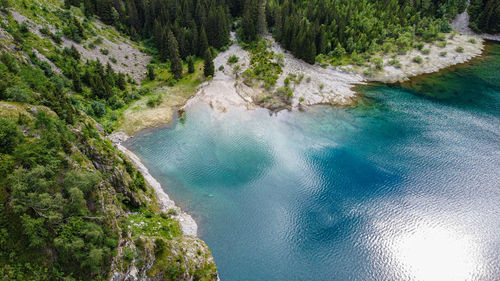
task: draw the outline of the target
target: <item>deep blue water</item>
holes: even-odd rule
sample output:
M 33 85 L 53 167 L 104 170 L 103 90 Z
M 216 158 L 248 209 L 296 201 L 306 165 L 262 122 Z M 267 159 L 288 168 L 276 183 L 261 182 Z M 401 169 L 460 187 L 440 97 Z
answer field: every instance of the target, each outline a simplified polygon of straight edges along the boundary
M 250 111 L 232 110 L 224 114 L 215 113 L 208 106 L 197 104 L 188 109 L 184 120 L 169 127 L 142 134 L 128 143 L 129 148 L 140 156 L 152 174 L 161 181 L 169 195 L 182 207 L 193 215 L 199 224 L 199 233 L 212 250 L 222 281 L 259 280 L 500 280 L 500 44 L 492 47 L 484 59 L 448 71 L 419 78 L 403 86 L 376 85 L 364 87 L 360 90 L 365 97 L 358 106 L 351 108 L 315 106 L 304 112 L 282 112 L 272 116 L 264 109 Z

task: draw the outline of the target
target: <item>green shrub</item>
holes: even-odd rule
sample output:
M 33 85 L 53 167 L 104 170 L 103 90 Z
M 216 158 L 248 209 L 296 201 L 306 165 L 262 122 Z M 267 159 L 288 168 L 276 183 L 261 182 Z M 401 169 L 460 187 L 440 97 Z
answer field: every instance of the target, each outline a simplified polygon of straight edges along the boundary
M 109 53 L 109 50 L 107 49 L 100 49 L 101 54 L 106 55 L 110 54 Z
M 446 41 L 441 41 L 443 42 L 440 42 L 436 45 L 441 48 L 442 48 L 446 47 L 447 43 Z
M 443 51 L 439 53 L 439 56 L 444 57 L 448 54 L 447 53 L 446 51 Z
M 422 49 L 421 52 L 422 54 L 427 55 L 430 53 L 430 49 Z
M 1 10 L 5 13 L 7 13 L 7 8 L 11 7 L 10 6 L 10 1 L 8 0 L 0 0 L 0 10 Z
M 99 37 L 93 41 L 92 44 L 97 45 L 99 45 L 103 43 L 103 38 L 101 37 Z
M 376 69 L 380 70 L 383 69 L 383 60 L 380 58 L 375 58 L 371 61 L 374 63 Z
M 442 41 L 446 40 L 446 36 L 443 34 L 438 34 L 436 38 L 437 40 Z
M 450 33 L 448 32 L 452 31 L 452 27 L 450 23 L 446 20 L 441 20 L 440 31 L 446 33 Z M 464 0 L 463 2 L 465 2 Z
M 106 113 L 106 108 L 104 104 L 98 101 L 93 101 L 91 104 L 92 111 L 94 116 L 95 116 L 99 118 L 105 115 Z
M 156 77 L 155 66 L 151 64 L 150 63 L 147 67 L 147 75 L 148 79 L 152 81 L 153 79 L 154 81 Z
M 168 210 L 167 213 L 168 216 L 177 216 L 178 214 L 177 210 L 173 208 L 172 208 Z
M 29 33 L 29 28 L 27 23 L 25 22 L 21 23 L 19 26 L 19 30 L 20 32 L 25 34 L 28 33 Z
M 11 73 L 18 73 L 19 69 L 19 67 L 17 61 L 13 56 L 6 52 L 2 52 L 0 55 L 0 62 L 2 62 L 7 68 Z
M 304 77 L 304 74 L 302 73 L 300 74 L 299 75 L 295 82 L 298 84 L 300 84 Z
M 358 66 L 363 66 L 364 64 L 364 59 L 355 52 L 353 52 L 350 57 L 353 64 L 357 65 Z
M 330 53 L 329 52 L 329 56 L 332 56 L 337 58 L 341 58 L 346 55 L 346 52 L 344 48 L 338 43 L 334 50 Z
M 125 105 L 124 101 L 120 98 L 119 99 L 118 95 L 114 95 L 108 100 L 108 104 L 110 105 L 112 109 L 118 109 L 124 106 Z
M 166 244 L 163 239 L 158 239 L 160 238 L 154 240 L 156 241 L 154 242 L 155 246 L 154 250 L 155 254 L 155 256 L 158 256 L 163 254 L 165 250 L 167 245 Z
M 239 58 L 235 55 L 233 55 L 229 57 L 227 62 L 228 62 L 229 65 L 231 65 L 238 62 L 239 60 Z
M 285 65 L 284 64 L 284 55 L 282 54 L 278 54 L 274 57 L 276 58 L 276 62 L 281 66 Z
M 40 33 L 45 35 L 50 36 L 51 33 L 49 29 L 45 26 L 44 26 L 39 29 Z
M 401 68 L 401 63 L 395 58 L 394 58 L 388 62 L 388 64 L 393 66 L 397 68 Z
M 290 84 L 290 78 L 288 77 L 287 76 L 284 80 L 284 85 L 287 86 Z
M 234 66 L 233 69 L 233 74 L 236 74 L 241 68 L 242 67 L 238 64 Z
M 32 92 L 27 86 L 23 84 L 19 84 L 9 88 L 6 91 L 6 96 L 7 100 L 12 101 L 18 102 L 29 103 L 33 102 L 33 96 Z
M 383 52 L 387 54 L 388 53 L 393 49 L 393 44 L 390 42 L 385 42 L 384 44 L 383 42 L 382 48 Z
M 9 154 L 13 152 L 21 138 L 21 134 L 18 130 L 16 125 L 12 122 L 4 118 L 0 118 L 0 154 L 3 153 Z
M 413 58 L 412 61 L 418 64 L 421 64 L 423 61 L 422 57 L 418 56 L 417 56 Z
M 374 76 L 372 75 L 374 74 L 373 70 L 369 69 L 365 70 L 364 69 L 363 74 L 368 77 Z
M 458 53 L 463 53 L 464 52 L 464 48 L 462 47 L 458 47 L 454 50 Z
M 157 96 L 150 97 L 147 101 L 147 106 L 153 108 L 161 104 L 162 100 L 162 95 L 155 95 Z
M 134 251 L 130 248 L 124 248 L 123 251 L 123 256 L 125 260 L 130 262 L 131 261 L 132 261 L 135 256 Z
M 62 34 L 61 32 L 57 32 L 54 34 L 55 33 L 51 33 L 51 38 L 55 43 L 60 44 L 62 43 Z
M 141 172 L 137 171 L 136 176 L 134 182 L 135 186 L 140 189 L 145 191 L 146 189 L 146 185 L 145 180 Z
M 425 45 L 423 42 L 418 42 L 417 44 L 417 48 L 418 50 L 422 50 Z
M 473 38 L 472 38 L 467 41 L 473 44 L 476 44 L 476 40 Z

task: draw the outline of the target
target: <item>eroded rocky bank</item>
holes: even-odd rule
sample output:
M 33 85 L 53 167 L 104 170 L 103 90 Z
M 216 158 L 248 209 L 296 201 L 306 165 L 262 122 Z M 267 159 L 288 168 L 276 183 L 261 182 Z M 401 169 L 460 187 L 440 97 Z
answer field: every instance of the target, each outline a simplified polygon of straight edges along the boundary
M 268 49 L 274 53 L 271 59 L 273 63 L 279 64 L 282 70 L 274 86 L 270 88 L 248 80 L 245 76 L 245 72 L 251 65 L 251 54 L 235 43 L 228 50 L 219 54 L 214 61 L 216 72 L 212 80 L 202 84 L 195 95 L 181 108 L 181 112 L 192 103 L 201 102 L 208 104 L 217 111 L 224 112 L 229 108 L 242 106 L 251 109 L 259 106 L 274 110 L 301 108 L 315 104 L 350 105 L 355 103 L 356 92 L 352 89 L 356 86 L 372 81 L 386 83 L 391 83 L 407 81 L 412 77 L 427 73 L 431 73 L 458 64 L 466 62 L 482 53 L 485 41 L 477 36 L 456 34 L 452 33 L 447 36 L 445 41 L 437 41 L 433 43 L 427 43 L 419 49 L 415 49 L 399 55 L 378 55 L 383 65 L 378 69 L 371 64 L 339 66 L 321 65 L 317 63 L 312 65 L 296 58 L 282 48 L 268 36 Z M 284 87 L 290 88 L 292 95 L 286 98 L 282 98 L 274 103 L 266 102 L 266 99 Z M 237 57 L 238 61 L 234 63 L 228 63 L 229 57 Z

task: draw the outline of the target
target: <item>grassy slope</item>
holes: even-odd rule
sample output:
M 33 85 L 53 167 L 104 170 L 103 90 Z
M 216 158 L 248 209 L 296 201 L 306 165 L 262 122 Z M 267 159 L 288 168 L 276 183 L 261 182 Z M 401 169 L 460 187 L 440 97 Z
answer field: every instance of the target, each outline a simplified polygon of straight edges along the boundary
M 93 214 L 106 217 L 103 228 L 110 228 L 113 234 L 111 238 L 120 241 L 112 245 L 112 260 L 104 260 L 100 268 L 101 276 L 108 279 L 112 273 L 127 272 L 134 266 L 140 270 L 148 264 L 154 266 L 149 270 L 145 267 L 142 272 L 150 277 L 167 278 L 180 276 L 185 279 L 208 280 L 216 279 L 216 269 L 208 247 L 198 238 L 183 236 L 174 214 L 161 213 L 157 207 L 155 194 L 149 186 L 144 190 L 134 189 L 134 178 L 137 178 L 137 171 L 127 163 L 126 158 L 98 133 L 97 125 L 81 110 L 81 118 L 73 125 L 66 124 L 67 128 L 76 137 L 71 144 L 75 149 L 67 156 L 71 169 L 58 171 L 59 176 L 71 170 L 85 171 L 99 176 L 101 180 L 96 192 L 87 204 Z M 53 278 L 53 269 L 66 277 L 71 270 L 52 264 L 58 253 L 51 242 L 46 244 L 44 249 L 30 249 L 23 233 L 23 227 L 9 211 L 10 189 L 4 185 L 6 178 L 0 176 L 0 203 L 8 209 L 0 208 L 3 223 L 0 238 L 4 239 L 0 248 L 0 280 L 45 280 Z M 6 51 L 14 56 L 20 65 L 28 63 L 28 55 L 34 47 L 46 57 L 59 56 L 61 48 L 50 39 L 31 32 L 24 35 L 22 49 L 14 48 L 13 38 L 9 36 L 0 39 L 0 51 Z M 12 1 L 11 9 L 25 16 L 32 22 L 42 25 L 49 24 L 60 27 L 63 23 L 53 10 L 61 5 L 63 1 L 53 0 L 45 0 L 43 5 L 34 0 Z M 36 112 L 46 112 L 55 119 L 59 118 L 49 107 L 15 102 L 0 101 L 0 118 L 9 120 L 16 125 L 20 116 L 25 116 L 28 120 L 26 125 L 17 125 L 18 130 L 37 135 L 35 126 Z M 187 76 L 172 87 L 167 88 L 161 108 L 170 109 L 182 103 L 192 95 L 200 82 L 202 63 L 198 60 L 196 73 Z M 88 33 L 97 32 L 87 40 L 91 41 L 101 35 L 111 41 L 125 42 L 115 30 L 98 23 L 99 28 L 95 28 L 94 23 L 90 21 Z M 144 87 L 152 89 L 153 95 L 160 91 L 158 87 L 165 87 L 170 79 L 170 75 L 165 67 L 159 67 L 159 79 L 145 83 Z M 99 121 L 116 122 L 116 114 L 122 124 L 128 121 L 123 115 L 134 107 L 126 106 L 115 111 L 111 111 Z M 64 90 L 83 105 L 92 101 L 90 97 L 85 95 L 85 88 L 83 95 L 72 94 L 69 88 L 71 84 L 66 77 L 59 77 L 64 84 Z M 2 30 L 18 29 L 19 25 L 12 16 L 2 17 Z M 83 143 L 80 137 L 86 126 L 96 135 Z M 0 163 L 3 169 L 9 164 L 12 156 L 0 153 Z M 161 252 L 156 253 L 158 239 L 167 244 Z M 127 203 L 130 197 L 139 202 L 140 207 L 132 207 Z M 71 8 L 72 15 L 81 16 L 81 9 Z M 72 275 L 77 279 L 89 279 L 83 275 Z M 112 179 L 114 175 L 120 175 L 118 183 Z M 137 103 L 149 99 L 150 95 L 141 98 Z M 127 91 L 138 90 L 133 86 L 129 85 Z M 59 192 L 56 187 L 50 192 Z M 134 108 L 136 113 L 142 109 Z M 16 170 L 20 166 L 11 166 Z M 141 108 L 148 112 L 149 108 Z

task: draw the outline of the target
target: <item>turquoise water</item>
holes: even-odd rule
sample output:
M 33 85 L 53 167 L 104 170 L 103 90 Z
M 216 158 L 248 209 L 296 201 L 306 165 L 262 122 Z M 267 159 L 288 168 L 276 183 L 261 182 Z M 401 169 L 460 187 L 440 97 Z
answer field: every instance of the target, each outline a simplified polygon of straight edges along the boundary
M 408 85 L 395 87 L 378 85 L 361 88 L 365 97 L 360 105 L 354 108 L 341 108 L 322 106 L 311 107 L 305 112 L 282 112 L 272 116 L 264 109 L 250 111 L 232 110 L 224 114 L 215 113 L 207 106 L 199 104 L 188 108 L 185 119 L 169 127 L 142 134 L 127 143 L 128 147 L 139 155 L 155 177 L 161 181 L 169 195 L 198 221 L 200 237 L 206 241 L 213 252 L 222 281 L 253 280 L 499 280 L 500 267 L 500 44 L 490 49 L 486 59 L 445 72 L 420 78 Z

